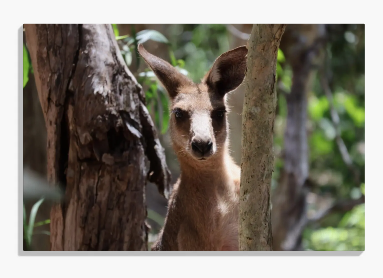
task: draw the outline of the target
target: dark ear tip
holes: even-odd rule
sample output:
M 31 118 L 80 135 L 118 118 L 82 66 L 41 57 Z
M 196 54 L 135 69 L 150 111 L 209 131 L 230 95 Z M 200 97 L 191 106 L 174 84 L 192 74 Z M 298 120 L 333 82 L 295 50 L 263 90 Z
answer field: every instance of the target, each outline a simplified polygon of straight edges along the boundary
M 246 55 L 248 51 L 247 46 L 245 45 L 238 47 L 232 50 L 233 51 L 238 51 L 243 52 L 244 55 Z
M 228 52 L 237 51 L 246 51 L 247 53 L 247 45 L 241 45 L 243 46 L 239 46 L 228 51 Z
M 234 50 L 237 49 L 246 50 L 247 52 L 247 45 L 243 45 L 241 46 L 240 46 L 236 48 L 232 49 Z
M 246 45 L 244 45 L 235 48 L 224 53 L 220 56 L 218 57 L 216 61 L 220 60 L 219 59 L 236 56 L 236 57 L 241 59 L 246 57 L 248 50 Z

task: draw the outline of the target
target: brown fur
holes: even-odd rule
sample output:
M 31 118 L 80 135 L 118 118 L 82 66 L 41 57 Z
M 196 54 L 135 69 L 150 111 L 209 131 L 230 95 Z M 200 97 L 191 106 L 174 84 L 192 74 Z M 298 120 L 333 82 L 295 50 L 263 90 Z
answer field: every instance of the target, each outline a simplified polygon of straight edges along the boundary
M 178 158 L 181 168 L 181 174 L 173 189 L 168 205 L 168 210 L 164 226 L 151 250 L 167 250 L 171 251 L 182 250 L 200 250 L 205 251 L 238 250 L 238 206 L 240 175 L 240 169 L 233 161 L 229 154 L 228 145 L 228 124 L 226 114 L 226 94 L 240 85 L 245 75 L 247 48 L 243 46 L 222 54 L 215 62 L 212 68 L 205 76 L 200 84 L 195 84 L 168 63 L 149 53 L 140 44 L 138 50 L 169 93 L 171 100 L 170 132 L 174 150 Z

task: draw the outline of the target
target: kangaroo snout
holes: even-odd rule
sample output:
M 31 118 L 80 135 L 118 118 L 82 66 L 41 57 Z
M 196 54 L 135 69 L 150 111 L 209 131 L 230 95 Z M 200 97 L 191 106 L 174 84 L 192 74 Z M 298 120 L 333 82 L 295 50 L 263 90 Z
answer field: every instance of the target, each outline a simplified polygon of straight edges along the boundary
M 213 143 L 210 139 L 206 140 L 202 140 L 194 139 L 191 144 L 192 148 L 192 152 L 195 157 L 199 159 L 201 159 L 206 158 L 210 156 L 214 153 L 213 148 Z

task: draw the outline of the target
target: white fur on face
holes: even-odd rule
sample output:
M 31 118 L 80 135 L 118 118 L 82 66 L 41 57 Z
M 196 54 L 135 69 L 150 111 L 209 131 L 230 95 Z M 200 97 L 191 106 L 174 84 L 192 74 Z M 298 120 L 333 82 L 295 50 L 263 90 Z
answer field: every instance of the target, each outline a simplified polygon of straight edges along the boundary
M 207 139 L 211 140 L 213 143 L 213 153 L 217 152 L 216 151 L 216 147 L 213 128 L 212 125 L 212 120 L 209 113 L 205 111 L 200 111 L 194 113 L 191 120 L 191 132 L 192 130 L 193 137 L 202 138 L 206 140 Z

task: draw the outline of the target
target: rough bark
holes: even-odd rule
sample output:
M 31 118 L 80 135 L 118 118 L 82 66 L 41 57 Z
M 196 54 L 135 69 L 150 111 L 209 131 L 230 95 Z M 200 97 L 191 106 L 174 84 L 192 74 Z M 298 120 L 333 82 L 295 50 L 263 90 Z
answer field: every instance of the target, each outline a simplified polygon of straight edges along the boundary
M 276 79 L 276 60 L 280 41 L 285 29 L 285 25 L 254 25 L 248 44 L 247 71 L 245 82 L 245 96 L 243 110 L 242 153 L 240 199 L 240 226 L 239 235 L 240 250 L 249 251 L 272 251 L 272 236 L 270 206 L 270 193 L 271 179 L 274 166 L 273 143 L 273 131 L 276 103 L 276 93 L 275 89 Z
M 156 182 L 162 195 L 169 191 L 170 174 L 167 168 L 164 155 L 152 122 L 145 107 L 145 100 L 140 86 L 127 68 L 119 51 L 110 25 L 25 25 L 27 46 L 31 55 L 40 102 L 43 110 L 47 132 L 47 174 L 49 183 L 63 188 L 65 196 L 63 201 L 53 206 L 51 213 L 51 250 L 147 250 L 147 234 L 145 196 L 146 179 Z
M 291 91 L 286 96 L 287 107 L 288 111 L 287 120 L 284 138 L 284 149 L 283 153 L 284 165 L 280 175 L 278 187 L 273 195 L 272 204 L 273 249 L 286 251 L 297 250 L 301 250 L 302 232 L 307 221 L 306 217 L 306 196 L 309 191 L 308 180 L 309 167 L 308 162 L 308 148 L 306 122 L 307 116 L 307 94 L 311 90 L 313 79 L 315 72 L 315 63 L 321 48 L 321 43 L 323 39 L 324 29 L 324 25 L 288 25 L 281 43 L 281 48 L 285 55 L 287 63 L 289 63 L 293 72 L 293 77 Z

